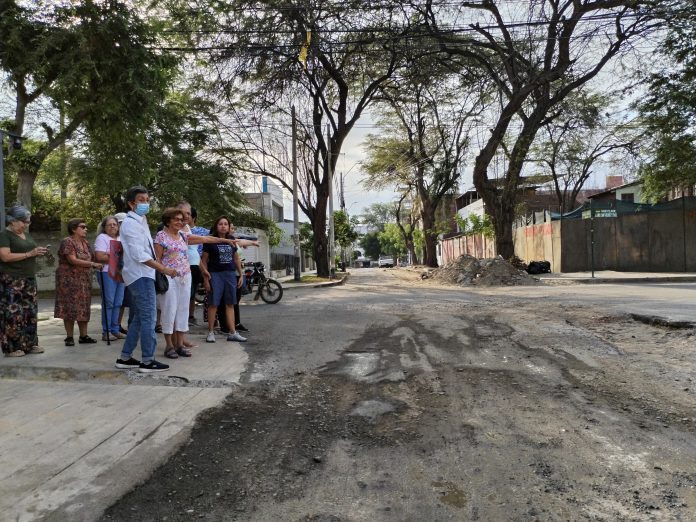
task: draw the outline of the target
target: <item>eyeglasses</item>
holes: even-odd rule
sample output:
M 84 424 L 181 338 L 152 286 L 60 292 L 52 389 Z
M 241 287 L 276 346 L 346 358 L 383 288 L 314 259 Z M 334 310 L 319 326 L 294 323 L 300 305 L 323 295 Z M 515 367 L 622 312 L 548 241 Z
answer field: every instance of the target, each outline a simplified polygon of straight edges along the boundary
M 78 228 L 85 229 L 87 229 L 87 226 L 85 225 L 78 225 Z
M 109 227 L 114 226 L 118 226 L 118 223 L 107 223 L 106 226 Z
M 178 222 L 182 222 L 185 220 L 182 218 L 172 218 L 171 221 Z
M 22 221 L 24 224 L 29 225 L 31 224 L 31 221 L 29 220 L 25 220 L 27 221 Z

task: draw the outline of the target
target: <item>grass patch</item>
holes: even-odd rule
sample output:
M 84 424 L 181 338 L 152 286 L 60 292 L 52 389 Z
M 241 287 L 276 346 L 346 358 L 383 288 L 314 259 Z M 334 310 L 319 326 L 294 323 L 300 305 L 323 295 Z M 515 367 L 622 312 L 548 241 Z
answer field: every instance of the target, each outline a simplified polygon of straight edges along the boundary
M 346 274 L 336 274 L 335 278 L 331 279 L 326 277 L 321 277 L 314 275 L 302 275 L 300 282 L 303 283 L 313 283 L 332 282 L 343 279 Z

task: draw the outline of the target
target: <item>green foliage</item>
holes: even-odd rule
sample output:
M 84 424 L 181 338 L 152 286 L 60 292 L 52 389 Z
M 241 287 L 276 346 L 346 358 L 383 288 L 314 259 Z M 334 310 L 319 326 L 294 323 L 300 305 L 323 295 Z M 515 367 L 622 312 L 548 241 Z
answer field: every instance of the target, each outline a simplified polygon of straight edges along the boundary
M 420 258 L 422 258 L 424 253 L 425 245 L 425 237 L 423 231 L 420 229 L 414 229 L 413 236 L 414 248 Z
M 383 231 L 378 234 L 378 238 L 380 243 L 382 253 L 390 254 L 390 255 L 398 257 L 404 255 L 407 251 L 405 241 L 400 229 L 395 223 L 387 223 L 385 226 Z
M 279 227 L 278 227 L 276 223 L 271 221 L 269 224 L 267 229 L 265 229 L 268 237 L 269 245 L 271 247 L 277 246 L 281 241 L 283 237 L 283 230 Z
M 374 203 L 363 210 L 360 220 L 362 223 L 380 231 L 383 230 L 386 223 L 393 223 L 395 220 L 395 205 L 392 203 Z
M 300 228 L 300 242 L 301 248 L 304 252 L 308 253 L 314 258 L 315 249 L 313 229 L 311 223 L 301 223 Z
M 343 248 L 347 248 L 351 246 L 358 237 L 358 233 L 354 230 L 352 222 L 349 220 L 346 212 L 340 210 L 334 212 L 334 235 L 336 242 Z
M 379 237 L 379 232 L 369 232 L 363 236 L 360 240 L 360 245 L 363 249 L 366 257 L 376 260 L 381 253 L 381 243 Z
M 469 216 L 464 218 L 457 214 L 455 217 L 458 227 L 461 233 L 467 236 L 481 234 L 488 238 L 493 238 L 495 235 L 495 230 L 490 217 L 487 213 L 482 217 L 475 214 L 469 214 Z
M 665 64 L 663 70 L 651 77 L 648 94 L 639 105 L 648 133 L 652 138 L 648 151 L 651 157 L 639 173 L 645 182 L 643 188 L 644 193 L 650 200 L 657 200 L 667 195 L 671 189 L 688 187 L 696 185 L 696 137 L 693 132 L 696 121 L 696 20 L 696 3 L 692 0 L 678 0 L 674 6 L 674 12 L 664 21 L 668 30 L 667 37 L 660 49 L 661 61 Z
M 17 114 L 34 110 L 38 113 L 45 136 L 34 148 L 30 144 L 10 160 L 20 174 L 18 192 L 29 203 L 33 182 L 46 158 L 58 147 L 80 130 L 78 137 L 80 155 L 88 159 L 88 165 L 113 165 L 120 168 L 116 176 L 107 176 L 101 181 L 114 179 L 126 185 L 130 178 L 125 173 L 138 172 L 138 160 L 145 149 L 145 136 L 175 74 L 178 60 L 173 54 L 160 49 L 162 41 L 158 22 L 144 17 L 141 10 L 129 3 L 116 0 L 107 2 L 18 2 L 1 0 L 0 8 L 0 69 L 5 73 L 14 92 Z M 53 128 L 47 122 L 58 117 L 45 109 L 51 106 L 64 116 L 65 126 Z M 37 134 L 25 128 L 25 120 L 11 122 L 13 130 L 26 134 Z

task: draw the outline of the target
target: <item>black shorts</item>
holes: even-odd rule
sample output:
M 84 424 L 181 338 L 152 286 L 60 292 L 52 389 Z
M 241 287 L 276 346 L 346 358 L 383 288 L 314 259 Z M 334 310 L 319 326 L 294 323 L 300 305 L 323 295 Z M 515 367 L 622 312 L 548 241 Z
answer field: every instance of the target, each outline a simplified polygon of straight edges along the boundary
M 194 299 L 196 291 L 199 286 L 203 281 L 202 274 L 199 265 L 190 265 L 192 279 L 191 280 L 191 293 L 190 298 Z

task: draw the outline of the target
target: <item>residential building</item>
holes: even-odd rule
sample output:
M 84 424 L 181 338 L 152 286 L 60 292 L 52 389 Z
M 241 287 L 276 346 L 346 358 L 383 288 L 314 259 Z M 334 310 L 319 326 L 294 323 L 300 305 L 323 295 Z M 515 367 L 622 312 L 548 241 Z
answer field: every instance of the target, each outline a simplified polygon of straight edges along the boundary
M 274 221 L 277 226 L 284 232 L 279 244 L 268 249 L 268 240 L 266 239 L 267 256 L 260 260 L 272 271 L 279 275 L 290 274 L 294 264 L 294 243 L 293 239 L 294 225 L 292 220 L 284 219 L 284 207 L 283 190 L 281 186 L 264 175 L 261 179 L 261 192 L 249 192 L 244 195 L 249 207 L 265 217 Z M 315 265 L 308 253 L 302 251 L 301 260 L 301 271 L 313 269 Z
M 625 201 L 633 203 L 645 203 L 642 190 L 643 180 L 637 180 L 632 182 L 622 184 L 597 193 L 589 197 L 590 200 L 597 201 L 616 200 Z

